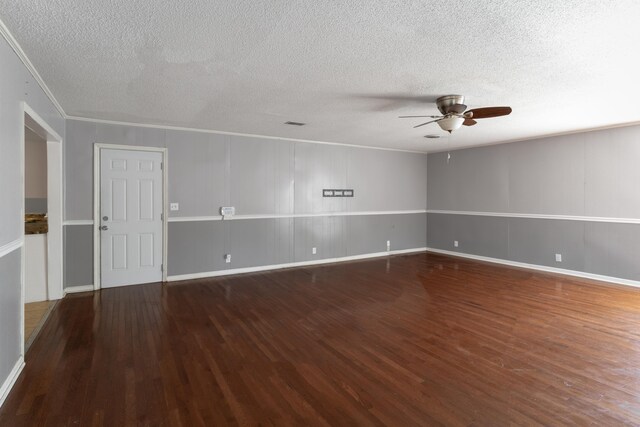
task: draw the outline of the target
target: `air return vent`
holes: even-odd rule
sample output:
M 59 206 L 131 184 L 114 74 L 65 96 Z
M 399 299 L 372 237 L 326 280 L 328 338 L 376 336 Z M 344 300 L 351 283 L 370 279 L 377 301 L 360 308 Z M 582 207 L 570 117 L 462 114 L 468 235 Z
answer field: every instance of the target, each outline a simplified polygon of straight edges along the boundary
M 296 126 L 302 126 L 306 125 L 306 123 L 296 122 L 292 121 L 288 121 L 284 123 L 287 125 Z

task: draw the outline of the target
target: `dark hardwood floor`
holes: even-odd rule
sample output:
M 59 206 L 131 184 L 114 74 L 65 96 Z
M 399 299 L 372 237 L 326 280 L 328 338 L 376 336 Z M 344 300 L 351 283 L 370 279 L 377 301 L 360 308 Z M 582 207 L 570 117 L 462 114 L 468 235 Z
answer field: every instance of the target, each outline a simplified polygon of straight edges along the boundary
M 26 367 L 0 412 L 1 426 L 248 425 L 488 425 L 640 425 L 640 290 L 431 254 L 420 254 L 364 261 L 169 284 L 141 285 L 67 297 L 58 304 L 28 353 Z

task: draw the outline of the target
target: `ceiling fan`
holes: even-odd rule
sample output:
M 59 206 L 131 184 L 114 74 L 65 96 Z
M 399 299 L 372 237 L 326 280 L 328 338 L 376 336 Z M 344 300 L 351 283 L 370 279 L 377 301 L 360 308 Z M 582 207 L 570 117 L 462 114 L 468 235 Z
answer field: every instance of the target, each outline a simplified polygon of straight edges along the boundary
M 439 116 L 430 115 L 424 116 L 401 116 L 398 118 L 430 118 L 435 119 L 418 125 L 413 128 L 417 128 L 432 123 L 437 123 L 444 130 L 450 133 L 454 130 L 459 129 L 462 125 L 467 126 L 472 126 L 476 124 L 476 119 L 482 119 L 509 115 L 512 111 L 511 107 L 505 106 L 479 108 L 468 110 L 466 105 L 464 105 L 464 96 L 460 95 L 448 95 L 437 98 L 436 103 L 438 110 L 443 114 Z

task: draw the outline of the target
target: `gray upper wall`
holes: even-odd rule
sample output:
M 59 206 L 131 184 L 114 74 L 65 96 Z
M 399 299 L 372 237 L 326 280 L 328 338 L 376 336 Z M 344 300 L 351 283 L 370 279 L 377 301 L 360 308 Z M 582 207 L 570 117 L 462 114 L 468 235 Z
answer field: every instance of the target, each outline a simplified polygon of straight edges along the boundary
M 92 220 L 93 144 L 97 142 L 141 146 L 168 147 L 169 200 L 180 204 L 179 212 L 170 212 L 171 217 L 211 216 L 218 215 L 220 206 L 236 206 L 236 215 L 274 215 L 345 212 L 414 210 L 426 210 L 427 178 L 427 154 L 278 140 L 265 138 L 149 128 L 72 120 L 67 120 L 65 160 L 66 220 Z M 355 198 L 322 198 L 322 188 L 354 188 Z
M 21 216 L 21 212 L 23 201 L 23 193 L 21 172 L 20 151 L 23 144 L 22 138 L 23 128 L 23 111 L 22 102 L 25 102 L 53 128 L 58 134 L 64 138 L 65 127 L 64 120 L 47 96 L 4 38 L 0 37 L 0 101 L 1 105 L 0 124 L 0 184 L 0 198 L 3 202 L 0 206 L 0 246 L 20 238 L 24 220 Z
M 631 126 L 506 144 L 452 151 L 447 162 L 447 152 L 428 154 L 428 210 L 437 210 L 558 215 L 623 218 L 640 218 L 640 197 L 636 197 L 640 174 L 638 163 L 640 156 L 640 126 Z

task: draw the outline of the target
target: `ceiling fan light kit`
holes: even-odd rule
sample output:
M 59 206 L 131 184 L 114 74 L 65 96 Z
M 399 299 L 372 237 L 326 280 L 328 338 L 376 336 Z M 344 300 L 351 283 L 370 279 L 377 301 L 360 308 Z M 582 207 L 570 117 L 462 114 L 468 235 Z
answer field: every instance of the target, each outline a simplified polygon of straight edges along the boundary
M 455 130 L 459 129 L 462 126 L 465 119 L 464 117 L 454 116 L 449 116 L 451 117 L 446 117 L 437 121 L 437 122 L 441 129 L 450 133 Z
M 441 129 L 450 133 L 458 129 L 462 126 L 473 126 L 478 122 L 474 119 L 480 119 L 496 117 L 508 115 L 513 111 L 509 106 L 493 107 L 487 107 L 468 110 L 464 103 L 465 99 L 463 95 L 447 95 L 439 97 L 436 101 L 436 105 L 442 116 L 400 116 L 400 118 L 415 118 L 419 117 L 436 119 L 414 126 L 416 128 L 432 123 L 438 123 Z

